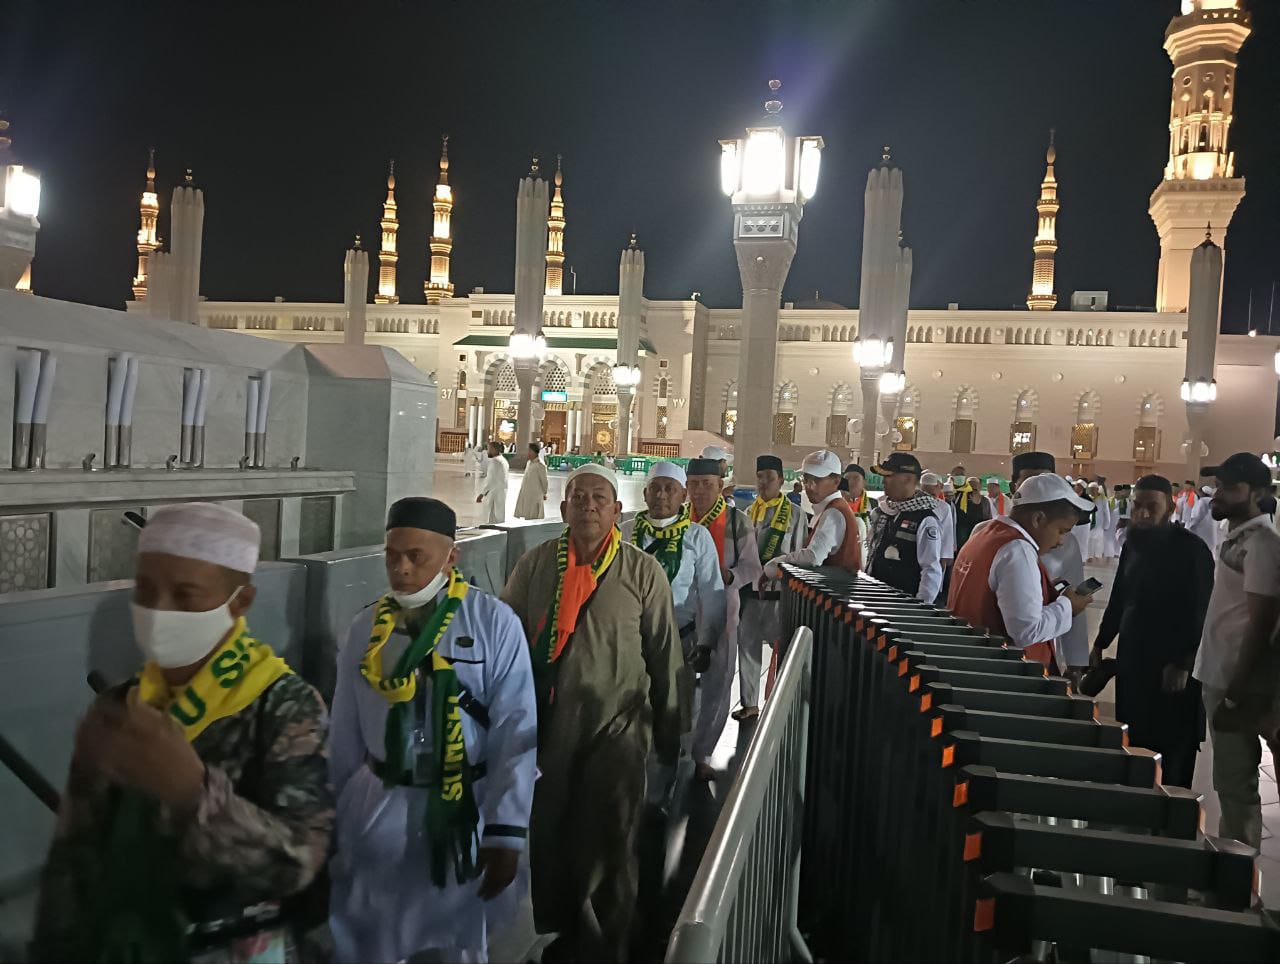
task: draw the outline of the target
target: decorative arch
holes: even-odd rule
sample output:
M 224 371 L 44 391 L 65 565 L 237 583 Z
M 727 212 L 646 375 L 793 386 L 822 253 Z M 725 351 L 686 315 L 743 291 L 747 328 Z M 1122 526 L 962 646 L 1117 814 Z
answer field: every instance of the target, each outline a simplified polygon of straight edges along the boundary
M 855 399 L 855 390 L 849 383 L 841 381 L 833 385 L 830 394 L 830 415 L 848 415 Z
M 1097 422 L 1101 411 L 1101 397 L 1095 390 L 1087 389 L 1076 396 L 1076 421 L 1080 423 Z
M 900 396 L 899 411 L 899 416 L 914 416 L 918 414 L 921 402 L 921 391 L 913 382 L 905 386 Z
M 1148 392 L 1142 396 L 1138 403 L 1137 413 L 1139 425 L 1145 427 L 1154 427 L 1158 425 L 1160 420 L 1165 415 L 1165 403 L 1161 395 L 1156 392 Z
M 956 419 L 972 419 L 976 418 L 979 400 L 977 390 L 969 385 L 963 385 L 953 394 L 953 405 Z
M 1028 386 L 1021 390 L 1013 399 L 1013 418 L 1014 422 L 1023 421 L 1034 421 L 1038 415 L 1039 401 L 1038 393 L 1035 388 Z
M 737 407 L 738 401 L 738 387 L 736 379 L 730 379 L 725 385 L 721 394 L 725 409 L 733 409 Z
M 612 366 L 603 361 L 597 361 L 588 368 L 583 374 L 584 390 L 584 395 L 616 395 L 616 387 L 613 380 Z
M 538 381 L 539 391 L 568 391 L 570 373 L 564 362 L 558 358 L 552 357 L 545 360 L 539 368 Z
M 794 414 L 798 403 L 798 386 L 794 381 L 788 380 L 779 385 L 775 394 L 775 411 L 781 414 Z

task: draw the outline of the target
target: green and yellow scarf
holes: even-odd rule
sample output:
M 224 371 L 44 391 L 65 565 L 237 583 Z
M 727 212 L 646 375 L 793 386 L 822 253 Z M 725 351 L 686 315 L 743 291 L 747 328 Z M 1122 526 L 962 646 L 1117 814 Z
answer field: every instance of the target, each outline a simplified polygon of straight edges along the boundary
M 747 510 L 749 518 L 755 525 L 764 520 L 769 509 L 775 510 L 766 535 L 764 544 L 760 550 L 761 563 L 767 562 L 779 555 L 782 541 L 790 524 L 793 506 L 785 496 L 780 495 L 774 499 L 766 501 L 757 496 Z
M 632 543 L 655 556 L 662 565 L 669 582 L 673 581 L 679 570 L 683 555 L 683 537 L 691 524 L 689 504 L 682 504 L 674 522 L 662 528 L 655 527 L 650 519 L 647 511 L 640 511 L 635 518 Z M 651 540 L 646 547 L 645 536 Z
M 106 962 L 163 962 L 187 959 L 187 918 L 178 897 L 183 882 L 178 837 L 160 832 L 160 810 L 157 802 L 132 790 L 116 788 L 114 811 L 105 844 L 107 876 L 96 900 L 92 926 L 99 935 L 99 960 Z M 128 696 L 168 713 L 181 727 L 188 741 L 193 741 L 213 723 L 240 713 L 283 676 L 293 673 L 289 666 L 268 647 L 249 636 L 244 618 L 238 619 L 226 639 L 180 692 L 172 691 L 156 663 L 145 664 Z
M 445 601 L 434 606 L 420 632 L 401 655 L 391 676 L 384 676 L 383 649 L 394 630 L 401 608 L 392 595 L 384 595 L 376 604 L 369 644 L 359 666 L 362 677 L 389 705 L 384 734 L 384 761 L 378 772 L 386 786 L 402 786 L 406 767 L 404 758 L 412 704 L 417 688 L 417 670 L 430 659 L 432 702 L 431 732 L 438 779 L 431 788 L 426 814 L 426 829 L 430 843 L 432 880 L 437 887 L 446 887 L 448 870 L 452 868 L 457 883 L 465 883 L 475 877 L 474 850 L 477 840 L 478 813 L 461 725 L 461 687 L 452 664 L 439 653 L 438 646 L 470 588 L 458 569 L 451 569 Z

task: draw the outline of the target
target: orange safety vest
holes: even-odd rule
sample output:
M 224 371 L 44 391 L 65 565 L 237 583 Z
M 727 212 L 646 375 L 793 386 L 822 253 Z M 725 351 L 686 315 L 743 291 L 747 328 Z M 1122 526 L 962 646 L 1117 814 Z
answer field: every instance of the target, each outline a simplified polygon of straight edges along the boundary
M 855 574 L 861 567 L 861 546 L 856 516 L 849 502 L 842 495 L 829 503 L 815 519 L 806 539 L 806 546 L 810 543 L 822 514 L 833 509 L 845 517 L 845 533 L 842 543 L 834 549 L 824 561 L 819 561 L 819 565 L 837 566 Z
M 973 626 L 997 635 L 1008 636 L 995 592 L 989 586 L 990 570 L 997 552 L 1004 546 L 1019 539 L 1026 539 L 1022 532 L 1006 522 L 995 520 L 976 530 L 960 551 L 953 568 L 947 605 L 952 614 Z M 1023 648 L 1024 659 L 1037 661 L 1050 668 L 1055 666 L 1053 640 L 1031 644 Z M 1048 605 L 1055 597 L 1052 585 L 1043 564 L 1036 558 L 1042 585 L 1043 602 Z

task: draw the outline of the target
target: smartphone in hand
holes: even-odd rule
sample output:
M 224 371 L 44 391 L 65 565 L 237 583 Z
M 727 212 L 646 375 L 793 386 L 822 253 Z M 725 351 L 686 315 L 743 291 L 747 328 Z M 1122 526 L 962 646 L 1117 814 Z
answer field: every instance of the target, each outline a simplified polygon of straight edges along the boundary
M 1083 582 L 1074 587 L 1074 592 L 1078 594 L 1087 596 L 1096 593 L 1104 584 L 1095 578 L 1090 577 Z

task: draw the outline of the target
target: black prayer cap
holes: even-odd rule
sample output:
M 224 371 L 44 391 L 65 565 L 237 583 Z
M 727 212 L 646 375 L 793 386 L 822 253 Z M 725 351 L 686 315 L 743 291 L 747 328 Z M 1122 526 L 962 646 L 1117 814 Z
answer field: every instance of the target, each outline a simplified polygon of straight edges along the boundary
M 1024 471 L 1041 471 L 1056 472 L 1056 459 L 1051 453 L 1034 451 L 1016 454 L 1012 460 L 1012 473 L 1015 478 Z
M 407 497 L 394 502 L 388 511 L 386 529 L 401 528 L 414 528 L 441 534 L 451 539 L 456 537 L 456 515 L 453 509 L 442 501 L 427 497 Z
M 851 473 L 856 473 L 866 479 L 866 473 L 862 466 L 855 463 L 851 463 L 845 467 L 843 475 L 847 475 Z
M 784 470 L 781 458 L 775 455 L 759 455 L 756 460 L 756 472 L 769 471 L 775 471 L 782 475 Z
M 689 461 L 686 471 L 686 476 L 705 475 L 721 476 L 721 472 L 719 460 L 706 458 L 694 458 Z
M 1172 483 L 1165 477 L 1153 474 L 1140 477 L 1133 486 L 1134 491 L 1152 491 L 1161 492 L 1172 499 L 1173 493 Z

